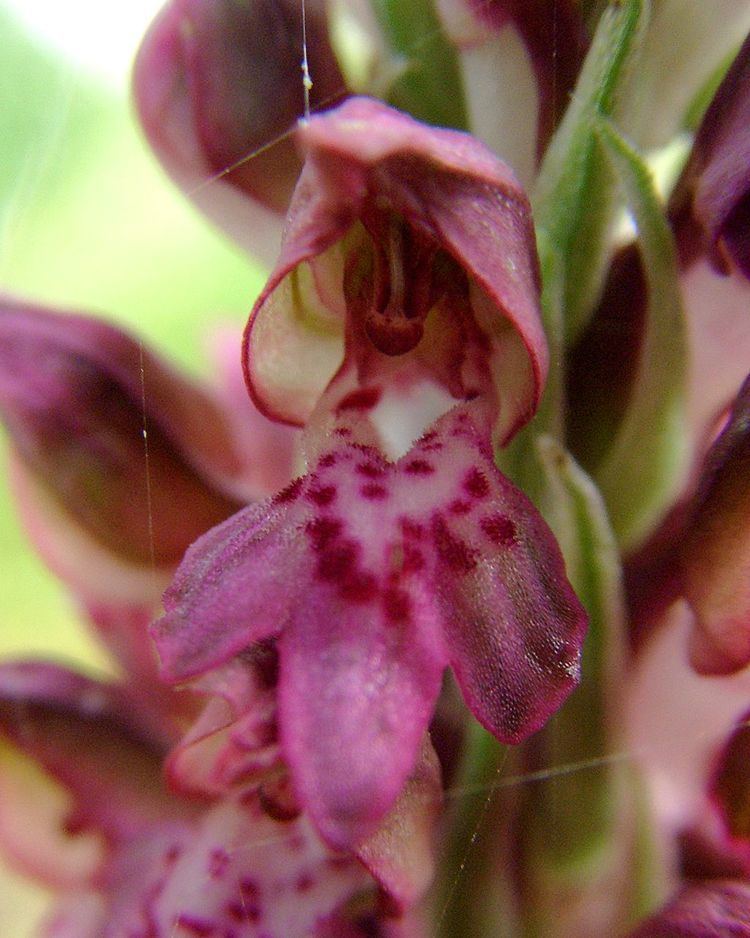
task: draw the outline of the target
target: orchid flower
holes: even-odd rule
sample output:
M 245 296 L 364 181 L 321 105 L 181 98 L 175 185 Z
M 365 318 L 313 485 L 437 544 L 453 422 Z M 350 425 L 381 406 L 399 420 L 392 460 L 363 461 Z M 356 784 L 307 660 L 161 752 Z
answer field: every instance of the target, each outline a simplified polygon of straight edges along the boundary
M 353 852 L 332 851 L 315 832 L 291 795 L 277 739 L 275 650 L 256 650 L 196 684 L 193 696 L 168 694 L 159 682 L 145 630 L 154 605 L 153 586 L 139 568 L 169 571 L 179 550 L 217 518 L 232 512 L 242 491 L 259 493 L 259 473 L 239 455 L 228 413 L 207 392 L 192 385 L 119 330 L 82 316 L 65 315 L 10 301 L 0 315 L 3 336 L 2 407 L 17 454 L 23 496 L 43 485 L 46 495 L 31 505 L 41 550 L 58 530 L 68 535 L 65 544 L 86 546 L 66 556 L 62 571 L 127 679 L 118 683 L 94 680 L 53 664 L 21 662 L 0 666 L 0 734 L 14 746 L 3 750 L 4 795 L 0 839 L 17 864 L 63 896 L 46 929 L 49 936 L 185 934 L 363 934 L 368 925 L 408 910 L 427 887 L 431 866 L 430 839 L 440 797 L 437 761 L 426 738 L 389 814 Z M 151 481 L 180 494 L 146 506 L 144 491 L 135 498 L 132 486 L 144 429 L 140 380 L 152 388 L 146 415 Z M 39 763 L 47 777 L 33 776 L 37 797 L 53 801 L 32 832 L 16 820 L 34 795 L 17 787 L 26 769 L 20 754 Z M 291 474 L 289 432 L 269 427 L 283 481 Z M 273 843 L 276 866 L 258 865 L 257 854 Z M 254 455 L 262 454 L 266 441 L 256 414 Z M 89 582 L 92 556 L 107 578 Z
M 531 414 L 543 373 L 545 353 L 537 308 L 537 275 L 527 205 L 507 169 L 478 144 L 463 135 L 425 128 L 371 100 L 353 99 L 303 127 L 309 154 L 292 201 L 281 259 L 254 311 L 246 336 L 247 375 L 256 399 L 276 418 L 306 423 L 303 443 L 310 471 L 268 503 L 242 512 L 193 545 L 165 597 L 166 616 L 155 625 L 154 636 L 168 679 L 183 682 L 227 661 L 256 642 L 279 636 L 282 743 L 301 799 L 329 841 L 338 846 L 355 844 L 378 824 L 401 790 L 433 712 L 444 668 L 450 664 L 476 717 L 502 741 L 518 742 L 539 727 L 575 685 L 585 617 L 566 580 L 561 556 L 550 533 L 527 499 L 497 471 L 492 452 L 493 421 L 506 441 Z M 383 407 L 407 422 L 420 401 L 412 386 L 425 382 L 466 403 L 444 413 L 399 459 L 392 461 L 377 424 Z M 337 326 L 345 358 L 335 375 L 315 375 Z M 288 369 L 301 354 L 312 363 L 299 374 Z M 331 724 L 340 727 L 334 738 L 324 732 Z
M 423 938 L 428 935 L 575 938 L 748 934 L 750 863 L 748 756 L 747 438 L 750 354 L 748 263 L 748 4 L 626 0 L 412 0 L 169 0 L 145 38 L 134 67 L 135 104 L 147 138 L 169 175 L 209 217 L 270 268 L 242 336 L 223 338 L 211 388 L 199 386 L 113 326 L 18 298 L 0 305 L 0 412 L 9 434 L 14 495 L 35 548 L 67 586 L 111 657 L 113 678 L 95 677 L 43 660 L 0 663 L 0 844 L 13 862 L 56 894 L 43 934 L 60 938 L 203 935 L 218 938 Z

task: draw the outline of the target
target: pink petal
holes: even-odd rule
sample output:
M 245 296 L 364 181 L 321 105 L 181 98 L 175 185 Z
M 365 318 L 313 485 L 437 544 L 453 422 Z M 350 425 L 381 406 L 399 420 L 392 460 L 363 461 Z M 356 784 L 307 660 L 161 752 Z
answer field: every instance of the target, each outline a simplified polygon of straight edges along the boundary
M 727 673 L 744 667 L 750 660 L 750 527 L 747 523 L 750 491 L 747 482 L 750 465 L 750 435 L 748 431 L 748 410 L 750 406 L 750 378 L 741 389 L 728 424 L 715 443 L 707 458 L 682 551 L 684 591 L 697 619 L 692 645 L 692 661 L 699 671 L 706 673 Z
M 439 691 L 444 661 L 426 622 L 388 621 L 388 610 L 369 602 L 345 602 L 330 596 L 330 591 L 317 589 L 310 594 L 281 638 L 280 723 L 283 750 L 290 766 L 298 796 L 325 839 L 334 847 L 349 848 L 374 832 L 396 800 L 413 769 L 420 742 L 427 727 Z
M 376 832 L 357 850 L 357 855 L 385 891 L 400 913 L 412 908 L 425 894 L 433 878 L 436 849 L 435 836 L 442 806 L 442 792 L 440 767 L 428 734 L 423 740 L 416 767 L 393 808 Z
M 686 885 L 666 907 L 651 917 L 630 934 L 628 938 L 716 938 L 723 936 L 734 938 L 748 938 L 750 934 L 750 884 L 734 880 L 715 880 L 709 882 Z
M 248 395 L 240 362 L 241 332 L 234 325 L 212 330 L 209 336 L 209 356 L 216 372 L 216 393 L 226 415 L 236 448 L 243 461 L 241 496 L 246 501 L 255 501 L 270 496 L 284 487 L 295 476 L 296 450 L 299 439 L 299 430 L 270 421 L 255 408 Z
M 750 784 L 747 773 L 747 768 L 750 757 L 750 714 L 745 713 L 740 719 L 719 754 L 710 783 L 710 795 L 721 819 L 725 834 L 733 851 L 740 854 L 744 862 L 746 873 L 750 876 Z
M 327 839 L 335 845 L 356 843 L 373 831 L 394 802 L 414 765 L 421 736 L 431 715 L 443 668 L 450 662 L 477 717 L 501 739 L 516 742 L 537 729 L 560 704 L 576 682 L 586 618 L 566 579 L 562 559 L 552 536 L 529 502 L 496 469 L 486 437 L 483 405 L 459 406 L 439 421 L 412 450 L 394 464 L 360 440 L 368 438 L 367 412 L 379 398 L 378 388 L 365 388 L 338 403 L 338 424 L 313 470 L 267 504 L 248 509 L 201 539 L 189 552 L 164 600 L 167 614 L 153 629 L 167 678 L 179 682 L 220 664 L 264 637 L 280 634 L 280 737 L 299 797 Z
M 149 920 L 153 922 L 156 934 L 168 938 L 180 925 L 186 934 L 256 936 L 267 935 L 271 938 L 313 934 L 315 924 L 354 896 L 374 887 L 371 878 L 353 858 L 333 855 L 303 819 L 284 822 L 274 821 L 263 813 L 256 798 L 220 803 L 207 812 L 184 847 L 173 857 L 169 870 L 148 904 Z
M 701 227 L 712 250 L 714 262 L 718 269 L 726 271 L 733 266 L 750 279 L 750 154 L 750 38 L 748 38 L 725 77 L 705 115 L 696 136 L 691 157 L 673 199 L 675 211 L 693 215 L 696 223 Z
M 131 564 L 151 567 L 175 563 L 194 538 L 237 508 L 239 503 L 226 494 L 226 485 L 242 468 L 218 406 L 200 389 L 178 375 L 125 334 L 105 323 L 79 316 L 57 314 L 19 302 L 6 300 L 0 313 L 0 410 L 25 469 L 47 489 L 75 524 L 106 551 Z M 144 427 L 147 433 L 148 465 L 145 461 Z
M 257 782 L 280 764 L 276 709 L 277 654 L 273 648 L 257 644 L 247 652 L 192 682 L 190 689 L 208 697 L 203 710 L 177 747 L 171 752 L 167 765 L 168 776 L 174 788 L 188 792 L 220 796 L 241 783 Z
M 207 214 L 239 240 L 241 244 L 270 263 L 274 260 L 281 230 L 281 215 L 285 210 L 302 164 L 289 133 L 303 113 L 301 7 L 292 0 L 234 3 L 229 0 L 172 0 L 162 11 L 145 38 L 135 66 L 134 85 L 136 102 L 147 137 L 169 172 Z M 347 92 L 328 38 L 325 5 L 319 0 L 311 0 L 306 7 L 306 30 L 309 65 L 315 81 L 310 95 L 312 107 L 320 107 Z
M 172 584 L 164 595 L 165 616 L 153 623 L 152 632 L 162 664 L 163 677 L 168 681 L 183 682 L 225 662 L 254 643 L 278 634 L 288 622 L 290 604 L 304 603 L 308 585 L 308 546 L 304 535 L 305 511 L 293 504 L 291 513 L 286 502 L 297 500 L 300 484 L 295 481 L 273 501 L 248 507 L 202 537 L 188 550 Z
M 499 437 L 506 440 L 531 416 L 539 398 L 547 364 L 547 351 L 538 308 L 539 275 L 528 201 L 510 170 L 484 146 L 466 134 L 428 127 L 372 99 L 352 98 L 334 110 L 314 118 L 297 132 L 308 158 L 291 203 L 281 258 L 254 309 L 245 338 L 247 384 L 260 408 L 277 419 L 303 424 L 343 358 L 344 256 L 336 256 L 356 220 L 373 217 L 399 219 L 406 242 L 453 260 L 458 273 L 446 277 L 451 289 L 461 289 L 489 349 L 485 352 L 500 405 Z M 333 300 L 317 276 L 321 264 L 328 272 L 325 283 L 336 284 Z M 458 343 L 452 354 L 461 360 L 466 350 Z M 408 254 L 394 258 L 408 267 Z M 425 292 L 423 313 L 431 305 Z
M 71 805 L 56 818 L 51 816 L 50 847 L 60 842 L 62 831 L 69 836 L 88 829 L 101 834 L 109 844 L 119 844 L 157 818 L 176 816 L 183 810 L 178 804 L 171 805 L 161 782 L 161 761 L 167 742 L 145 706 L 116 685 L 103 684 L 53 665 L 20 662 L 0 666 L 0 732 L 24 753 L 32 758 L 70 795 Z M 3 802 L 4 819 L 0 825 L 7 835 L 15 804 Z M 36 872 L 48 878 L 54 866 Z M 42 834 L 38 854 L 43 855 L 44 838 Z M 22 847 L 17 840 L 11 847 Z

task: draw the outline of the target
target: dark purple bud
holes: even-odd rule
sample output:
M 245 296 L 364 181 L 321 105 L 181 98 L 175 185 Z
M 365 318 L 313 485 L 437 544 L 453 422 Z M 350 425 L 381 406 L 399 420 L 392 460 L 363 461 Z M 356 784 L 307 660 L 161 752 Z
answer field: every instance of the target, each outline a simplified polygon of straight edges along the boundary
M 51 494 L 54 504 L 98 546 L 127 563 L 163 567 L 176 563 L 192 540 L 240 507 L 226 491 L 242 468 L 221 411 L 205 392 L 172 371 L 130 337 L 105 323 L 80 316 L 55 314 L 20 302 L 5 301 L 0 310 L 0 412 L 24 472 Z
M 705 115 L 697 133 L 691 157 L 673 197 L 673 212 L 680 219 L 682 231 L 689 242 L 701 237 L 706 248 L 711 251 L 714 267 L 725 273 L 736 267 L 746 277 L 750 278 L 750 37 L 748 37 L 723 81 Z M 693 254 L 697 246 L 693 243 Z
M 260 250 L 259 226 L 275 224 L 268 212 L 284 214 L 302 164 L 289 133 L 305 112 L 301 64 L 303 57 L 301 4 L 295 0 L 171 0 L 153 24 L 141 47 L 134 73 L 134 95 L 146 136 L 171 175 L 193 195 L 201 208 L 253 250 Z M 324 2 L 309 0 L 306 6 L 307 56 L 313 83 L 310 93 L 311 107 L 318 109 L 329 104 L 347 91 L 329 42 Z M 219 173 L 220 177 L 205 189 L 198 187 Z

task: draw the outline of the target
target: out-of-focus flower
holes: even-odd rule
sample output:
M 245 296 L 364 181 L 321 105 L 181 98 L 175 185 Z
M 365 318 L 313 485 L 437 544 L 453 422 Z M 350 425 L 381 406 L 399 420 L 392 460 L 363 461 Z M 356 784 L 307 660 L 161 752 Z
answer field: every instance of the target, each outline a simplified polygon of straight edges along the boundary
M 276 258 L 283 217 L 302 164 L 288 131 L 305 110 L 301 68 L 303 57 L 302 7 L 297 0 L 173 0 L 165 5 L 143 42 L 134 71 L 134 92 L 139 114 L 149 141 L 169 172 L 207 214 L 252 253 L 270 263 Z M 305 12 L 306 56 L 315 80 L 310 93 L 311 107 L 329 106 L 347 90 L 329 41 L 324 2 L 308 0 Z M 205 182 L 216 176 L 210 187 Z
M 200 762 L 182 758 L 173 763 L 172 781 L 179 789 L 203 793 L 203 799 L 171 793 L 160 772 L 169 745 L 175 743 L 175 728 L 145 704 L 136 685 L 101 683 L 53 665 L 21 662 L 0 667 L 0 734 L 13 742 L 2 749 L 0 842 L 19 866 L 61 896 L 43 932 L 51 938 L 101 938 L 105 936 L 274 935 L 370 934 L 384 919 L 420 894 L 429 878 L 431 822 L 439 803 L 437 770 L 428 746 L 391 819 L 355 856 L 336 853 L 324 845 L 287 794 L 283 765 L 274 757 L 273 673 L 261 656 L 249 657 L 223 680 L 220 695 L 210 700 L 212 727 L 204 721 L 183 746 L 202 745 Z M 227 713 L 217 719 L 238 694 L 251 695 L 266 719 L 255 727 L 233 725 Z M 241 747 L 244 771 L 225 772 L 232 747 Z M 201 778 L 223 776 L 223 783 L 207 802 Z M 27 756 L 43 767 L 45 777 L 28 771 Z
M 748 471 L 750 467 L 750 378 L 744 384 L 734 405 L 730 419 L 708 455 L 687 528 L 687 537 L 681 551 L 683 591 L 695 615 L 696 624 L 691 651 L 693 663 L 701 672 L 724 673 L 738 670 L 750 663 L 750 536 Z

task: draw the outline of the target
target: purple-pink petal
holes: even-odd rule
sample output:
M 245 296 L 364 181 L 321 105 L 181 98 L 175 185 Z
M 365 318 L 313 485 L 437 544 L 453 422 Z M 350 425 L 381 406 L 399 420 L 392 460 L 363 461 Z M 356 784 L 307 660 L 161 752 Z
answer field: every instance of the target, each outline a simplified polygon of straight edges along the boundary
M 183 682 L 225 662 L 253 644 L 278 634 L 289 622 L 289 607 L 304 602 L 308 588 L 309 550 L 303 528 L 307 513 L 294 504 L 300 484 L 297 480 L 270 502 L 249 506 L 203 536 L 189 549 L 164 597 L 165 615 L 153 624 L 152 633 L 162 664 L 162 674 L 168 681 Z
M 312 592 L 280 640 L 281 668 L 279 699 L 282 746 L 300 799 L 326 840 L 335 847 L 352 847 L 374 832 L 397 798 L 414 767 L 419 744 L 429 722 L 440 687 L 444 658 L 427 621 L 393 616 L 385 603 L 348 602 L 325 589 Z
M 420 740 L 431 715 L 443 668 L 452 664 L 472 711 L 500 740 L 516 742 L 538 729 L 576 684 L 586 617 L 566 578 L 562 559 L 551 533 L 529 502 L 497 471 L 476 405 L 460 405 L 443 417 L 397 462 L 388 462 L 377 449 L 355 441 L 369 423 L 361 406 L 378 398 L 372 388 L 340 402 L 340 423 L 312 470 L 267 504 L 248 509 L 199 540 L 189 552 L 165 598 L 166 616 L 153 626 L 166 677 L 179 682 L 218 665 L 264 637 L 280 635 L 280 738 L 299 797 L 326 837 L 335 845 L 353 844 L 372 831 L 394 801 L 414 765 Z
M 692 216 L 702 230 L 718 269 L 727 271 L 733 266 L 750 279 L 750 37 L 748 37 L 721 84 L 703 119 L 696 136 L 691 157 L 673 199 L 674 211 L 683 219 Z M 690 230 L 687 226 L 683 231 L 687 235 Z
M 55 864 L 44 860 L 46 836 L 52 845 L 62 837 L 86 830 L 101 834 L 108 845 L 117 847 L 157 820 L 165 821 L 189 814 L 190 806 L 170 800 L 161 778 L 161 762 L 171 738 L 134 694 L 119 686 L 96 681 L 55 665 L 32 662 L 17 662 L 0 665 L 0 734 L 36 763 L 70 795 L 70 805 L 65 816 L 45 818 L 45 811 L 31 825 L 57 824 L 57 828 L 38 832 L 39 842 L 34 848 L 42 860 L 38 875 L 50 876 Z M 0 829 L 6 845 L 25 864 L 28 851 L 18 839 L 8 843 L 6 833 L 12 836 L 13 826 L 7 822 L 15 804 L 3 802 Z
M 630 934 L 629 938 L 750 938 L 750 883 L 737 880 L 715 880 L 685 886 L 666 907 L 651 917 Z
M 340 363 L 344 339 L 338 361 L 329 347 L 335 324 L 343 336 L 342 312 L 345 308 L 346 235 L 358 220 L 386 241 L 373 247 L 408 269 L 407 251 L 386 240 L 395 232 L 406 244 L 419 245 L 431 260 L 419 269 L 424 295 L 419 298 L 420 311 L 430 319 L 430 287 L 445 289 L 431 265 L 436 257 L 456 268 L 447 278 L 470 308 L 483 335 L 501 411 L 502 439 L 510 437 L 532 414 L 538 402 L 547 368 L 547 349 L 539 311 L 539 272 L 528 200 L 510 169 L 478 141 L 464 133 L 429 127 L 373 99 L 351 98 L 338 108 L 314 117 L 297 131 L 307 158 L 289 210 L 280 259 L 255 307 L 245 336 L 245 367 L 249 388 L 260 408 L 277 419 L 303 424 Z M 344 265 L 330 281 L 334 286 L 332 297 L 315 283 L 316 267 L 325 258 L 326 266 Z M 329 251 L 340 243 L 345 248 L 338 261 Z M 459 340 L 452 354 L 460 361 L 465 352 Z M 306 327 L 310 317 L 322 319 L 318 329 Z M 418 302 L 410 294 L 404 302 Z M 293 363 L 292 355 L 306 356 Z M 395 314 L 409 316 L 400 307 Z
M 0 412 L 24 467 L 86 534 L 110 553 L 130 563 L 168 565 L 178 561 L 189 544 L 204 531 L 237 509 L 239 504 L 229 493 L 233 478 L 243 470 L 222 411 L 202 389 L 177 374 L 128 335 L 103 322 L 82 316 L 60 314 L 7 298 L 0 308 Z M 150 494 L 147 490 L 144 458 L 144 427 L 148 435 Z
M 684 593 L 695 614 L 696 624 L 692 640 L 691 658 L 695 668 L 704 673 L 728 673 L 744 667 L 750 660 L 750 525 L 747 518 L 750 505 L 750 485 L 747 480 L 750 466 L 750 377 L 741 389 L 728 422 L 707 456 L 681 551 L 681 568 Z
M 249 0 L 240 4 L 231 0 L 172 0 L 161 12 L 143 41 L 134 70 L 134 98 L 148 139 L 169 172 L 207 214 L 253 252 L 272 260 L 281 228 L 281 219 L 302 166 L 289 132 L 305 112 L 300 64 L 302 59 L 301 6 L 292 0 Z M 325 7 L 321 0 L 310 0 L 305 8 L 308 61 L 315 80 L 311 93 L 311 106 L 320 108 L 346 94 L 346 87 L 329 41 Z

